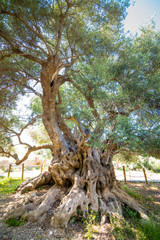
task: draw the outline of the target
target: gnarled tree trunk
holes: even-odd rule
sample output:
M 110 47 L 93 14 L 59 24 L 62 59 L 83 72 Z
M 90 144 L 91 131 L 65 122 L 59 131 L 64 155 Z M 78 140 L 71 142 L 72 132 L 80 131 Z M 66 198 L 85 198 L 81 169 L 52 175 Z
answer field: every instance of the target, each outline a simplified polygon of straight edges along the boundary
M 43 90 L 43 96 L 42 100 L 43 110 L 43 122 L 53 144 L 53 158 L 49 167 L 49 172 L 41 174 L 41 175 L 22 184 L 19 188 L 20 192 L 25 192 L 27 190 L 31 190 L 37 187 L 52 181 L 53 185 L 43 198 L 38 199 L 36 198 L 31 209 L 27 209 L 27 204 L 20 208 L 19 210 L 20 215 L 26 214 L 29 221 L 43 222 L 47 217 L 53 226 L 66 226 L 71 216 L 76 215 L 79 208 L 84 213 L 90 208 L 95 211 L 100 211 L 102 215 L 106 214 L 110 215 L 117 214 L 122 215 L 122 204 L 126 204 L 140 213 L 143 218 L 147 217 L 139 205 L 125 193 L 120 188 L 115 176 L 114 168 L 112 163 L 112 159 L 117 147 L 110 141 L 106 142 L 106 150 L 94 149 L 87 144 L 87 138 L 88 134 L 79 124 L 81 135 L 79 138 L 74 138 L 70 130 L 65 123 L 58 109 L 58 103 L 56 100 L 59 88 L 65 79 L 58 77 L 58 72 L 62 67 L 60 61 L 59 63 L 54 56 L 43 65 L 41 75 L 41 82 Z M 8 217 L 15 216 L 17 208 L 11 211 Z

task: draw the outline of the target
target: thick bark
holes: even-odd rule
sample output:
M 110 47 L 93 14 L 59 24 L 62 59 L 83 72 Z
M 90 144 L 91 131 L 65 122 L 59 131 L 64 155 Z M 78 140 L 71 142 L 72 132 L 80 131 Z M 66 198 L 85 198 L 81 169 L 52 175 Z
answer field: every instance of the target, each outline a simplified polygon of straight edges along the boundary
M 27 217 L 29 221 L 42 223 L 49 219 L 51 225 L 60 227 L 67 226 L 68 222 L 72 216 L 76 215 L 79 210 L 85 214 L 89 209 L 101 212 L 101 216 L 105 215 L 110 216 L 118 215 L 122 216 L 122 208 L 123 204 L 127 205 L 131 208 L 136 210 L 143 218 L 147 218 L 141 206 L 125 193 L 121 190 L 117 181 L 112 163 L 113 152 L 114 146 L 108 145 L 108 149 L 105 153 L 100 150 L 94 150 L 90 147 L 86 145 L 85 138 L 80 140 L 73 146 L 77 148 L 75 151 L 73 148 L 66 154 L 60 154 L 58 158 L 52 160 L 49 169 L 49 173 L 42 174 L 32 180 L 22 184 L 19 188 L 20 191 L 31 190 L 38 186 L 48 183 L 53 178 L 53 185 L 43 198 L 38 202 L 33 200 L 32 208 L 28 208 L 28 205 L 18 206 L 19 212 L 17 216 L 17 207 L 9 213 L 6 217 L 19 217 L 27 212 Z
M 54 152 L 55 156 L 59 154 L 59 151 L 67 151 L 67 144 L 65 139 L 59 127 L 58 126 L 56 119 L 56 98 L 60 86 L 60 82 L 58 80 L 58 73 L 59 71 L 62 67 L 62 63 L 57 61 L 55 57 L 56 56 L 51 56 L 46 63 L 42 65 L 41 78 L 41 82 L 43 90 L 42 104 L 43 108 L 43 115 L 42 117 L 44 125 L 49 135 L 54 147 Z

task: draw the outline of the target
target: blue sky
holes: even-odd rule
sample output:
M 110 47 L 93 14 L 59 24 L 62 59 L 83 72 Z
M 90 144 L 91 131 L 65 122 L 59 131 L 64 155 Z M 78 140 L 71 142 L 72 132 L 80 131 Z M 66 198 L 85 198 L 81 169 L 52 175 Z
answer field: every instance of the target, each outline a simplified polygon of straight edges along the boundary
M 156 22 L 156 27 L 160 32 L 160 0 L 135 0 L 134 6 L 133 4 L 127 9 L 128 14 L 125 21 L 125 29 L 126 31 L 129 30 L 134 34 L 139 31 L 140 26 L 146 24 L 153 16 Z

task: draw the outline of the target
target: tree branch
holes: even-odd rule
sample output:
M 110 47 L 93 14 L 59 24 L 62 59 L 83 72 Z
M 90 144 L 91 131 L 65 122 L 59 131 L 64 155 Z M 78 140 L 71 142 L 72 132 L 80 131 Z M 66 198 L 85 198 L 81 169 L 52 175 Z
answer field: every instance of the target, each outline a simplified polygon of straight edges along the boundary
M 17 44 L 17 40 L 14 39 L 9 36 L 8 33 L 3 32 L 3 30 L 0 30 L 0 37 L 1 35 L 10 46 L 13 52 L 12 52 L 8 54 L 2 55 L 1 60 L 5 58 L 5 57 L 9 57 L 15 54 L 18 55 L 20 55 L 26 58 L 36 62 L 40 64 L 41 66 L 44 62 L 45 61 L 32 54 L 28 53 L 24 53 L 24 52 L 20 50 L 20 46 Z
M 15 159 L 16 161 L 16 165 L 18 165 L 24 162 L 32 152 L 37 151 L 43 149 L 51 149 L 51 150 L 53 149 L 53 145 L 51 145 L 47 144 L 49 145 L 36 146 L 30 147 L 27 152 L 21 160 L 19 160 L 17 155 L 15 153 L 14 155 L 10 153 L 5 151 L 2 147 L 0 147 L 1 151 L 0 149 L 0 154 L 3 154 L 11 157 Z
M 1 10 L 1 14 L 9 15 L 14 17 L 18 19 L 20 21 L 31 31 L 39 38 L 43 41 L 47 49 L 49 55 L 51 55 L 51 52 L 49 47 L 43 35 L 33 29 L 25 20 L 16 13 L 10 12 L 3 9 L 1 4 L 0 3 Z
M 36 95 L 41 98 L 42 98 L 42 94 L 38 92 L 33 88 L 25 84 L 23 86 L 28 89 L 29 89 Z
M 60 16 L 59 25 L 57 38 L 56 51 L 55 55 L 58 60 L 58 54 L 60 46 L 61 39 L 62 35 L 62 29 L 64 21 L 64 20 L 67 16 L 69 9 L 72 5 L 73 4 L 71 4 L 67 1 L 66 0 L 67 6 L 66 10 L 63 15 L 62 10 L 62 5 L 61 7 L 58 1 L 59 8 L 61 12 Z
M 19 144 L 24 145 L 30 148 L 32 148 L 30 147 L 32 146 L 27 143 L 22 142 L 21 139 L 21 135 L 26 128 L 31 125 L 33 125 L 37 118 L 42 117 L 42 115 L 36 115 L 32 120 L 32 121 L 24 126 L 18 134 L 17 132 L 13 130 L 8 128 L 6 125 L 1 122 L 0 123 L 3 127 L 4 128 L 10 132 L 15 134 L 15 136 L 17 136 L 19 143 Z
M 24 126 L 21 130 L 19 134 L 21 135 L 22 133 L 28 126 L 33 125 L 37 118 L 41 118 L 43 116 L 41 115 L 36 115 L 32 120 L 32 121 Z

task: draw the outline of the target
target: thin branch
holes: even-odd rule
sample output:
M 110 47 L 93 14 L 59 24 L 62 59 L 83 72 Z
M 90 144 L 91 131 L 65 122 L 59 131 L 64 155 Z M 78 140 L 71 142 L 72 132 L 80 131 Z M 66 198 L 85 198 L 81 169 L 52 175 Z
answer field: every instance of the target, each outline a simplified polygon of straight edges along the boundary
M 30 154 L 31 153 L 35 151 L 37 151 L 43 149 L 51 149 L 52 150 L 53 149 L 53 145 L 51 145 L 47 144 L 49 145 L 35 146 L 34 146 L 28 149 L 28 150 L 24 157 L 20 160 L 16 161 L 16 165 L 18 165 L 25 161 L 28 157 Z
M 24 126 L 21 130 L 19 134 L 21 135 L 22 133 L 28 126 L 33 125 L 37 118 L 41 118 L 43 116 L 41 115 L 36 115 L 32 120 L 32 121 Z
M 0 154 L 5 155 L 8 157 L 12 157 L 13 158 L 17 161 L 17 154 L 10 154 L 12 153 L 5 151 L 0 145 Z
M 39 38 L 43 41 L 48 51 L 48 54 L 51 55 L 51 52 L 49 47 L 43 35 L 33 29 L 25 20 L 16 13 L 11 13 L 13 12 L 6 11 L 3 9 L 1 4 L 0 3 L 1 10 L 1 14 L 9 15 L 14 17 L 18 19 L 20 21 L 31 31 Z
M 57 1 L 57 2 L 59 6 L 60 11 L 61 11 L 59 23 L 58 33 L 57 38 L 56 51 L 55 55 L 57 59 L 58 58 L 58 54 L 60 46 L 62 35 L 62 29 L 64 21 L 64 20 L 67 16 L 69 9 L 70 7 L 71 9 L 72 4 L 70 4 L 67 0 L 67 7 L 65 13 L 64 11 L 64 15 L 62 12 L 62 8 L 59 3 L 59 1 Z
M 15 87 L 21 82 L 27 81 L 31 79 L 29 78 L 25 78 L 21 79 L 17 81 L 12 80 L 14 81 L 14 84 L 11 84 L 7 86 L 1 88 L 0 91 L 1 92 L 13 86 L 15 86 Z
M 27 146 L 27 147 L 31 148 L 31 145 L 27 143 L 23 142 L 22 143 L 21 136 L 22 133 L 28 126 L 33 125 L 37 118 L 42 117 L 42 115 L 36 115 L 32 120 L 32 121 L 24 126 L 19 133 L 9 128 L 4 124 L 2 122 L 0 123 L 3 127 L 4 128 L 7 130 L 8 130 L 8 132 L 14 133 L 17 137 L 20 144 L 23 145 Z
M 45 61 L 41 59 L 34 55 L 33 54 L 25 53 L 18 48 L 21 46 L 17 45 L 16 41 L 18 41 L 14 39 L 9 36 L 7 32 L 7 36 L 1 29 L 0 32 L 0 36 L 2 36 L 10 46 L 13 52 L 12 52 L 9 54 L 3 55 L 1 58 L 1 60 L 5 58 L 5 57 L 9 57 L 15 54 L 18 55 L 22 56 L 26 58 L 36 62 L 40 64 L 41 66 L 44 62 Z
M 25 161 L 32 152 L 37 151 L 43 149 L 48 149 L 52 150 L 53 149 L 53 145 L 49 145 L 48 143 L 48 145 L 36 146 L 30 147 L 27 152 L 21 160 L 19 160 L 17 155 L 15 153 L 14 155 L 10 153 L 5 151 L 2 147 L 0 147 L 1 151 L 0 149 L 0 154 L 3 154 L 11 157 L 15 159 L 16 161 L 16 165 L 19 165 Z
M 38 92 L 33 88 L 29 86 L 24 84 L 23 86 L 28 89 L 29 89 L 36 95 L 41 98 L 42 98 L 42 94 Z

